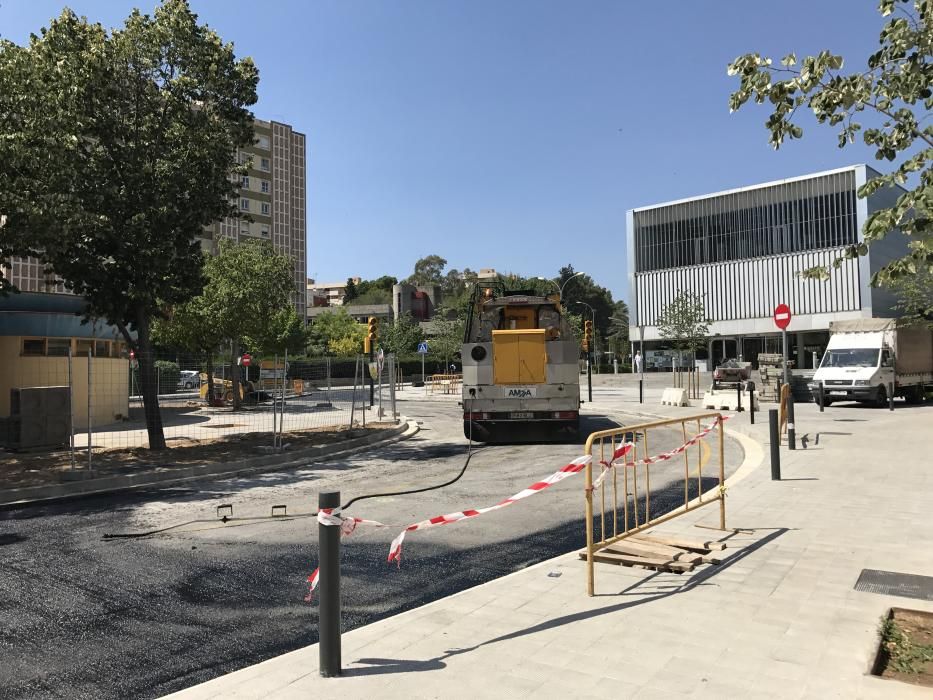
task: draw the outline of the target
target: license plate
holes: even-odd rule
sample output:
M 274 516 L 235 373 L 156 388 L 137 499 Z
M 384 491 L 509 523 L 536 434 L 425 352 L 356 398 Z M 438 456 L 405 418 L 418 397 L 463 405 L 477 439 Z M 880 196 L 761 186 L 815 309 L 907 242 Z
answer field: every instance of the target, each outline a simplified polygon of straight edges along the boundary
M 830 390 L 829 395 L 834 396 L 846 396 L 848 392 L 844 391 L 831 391 Z
M 510 418 L 514 420 L 519 420 L 534 419 L 534 413 L 532 412 L 510 412 Z

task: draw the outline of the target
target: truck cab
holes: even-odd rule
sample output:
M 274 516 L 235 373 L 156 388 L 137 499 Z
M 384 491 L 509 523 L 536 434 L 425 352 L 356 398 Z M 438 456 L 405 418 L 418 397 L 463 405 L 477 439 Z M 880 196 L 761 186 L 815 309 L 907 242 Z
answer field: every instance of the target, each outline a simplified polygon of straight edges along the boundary
M 888 400 L 887 389 L 894 381 L 894 351 L 884 344 L 880 333 L 844 334 L 832 336 L 815 375 L 811 387 L 815 400 L 819 401 L 819 384 L 823 386 L 825 406 L 840 400 L 867 402 L 883 405 Z

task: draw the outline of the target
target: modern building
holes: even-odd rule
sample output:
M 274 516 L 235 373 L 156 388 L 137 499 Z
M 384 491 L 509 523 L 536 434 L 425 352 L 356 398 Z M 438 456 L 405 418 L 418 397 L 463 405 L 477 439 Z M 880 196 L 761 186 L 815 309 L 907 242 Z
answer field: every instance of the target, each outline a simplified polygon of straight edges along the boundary
M 442 304 L 443 296 L 441 287 L 436 285 L 426 286 L 417 286 L 405 283 L 400 283 L 393 286 L 392 293 L 394 317 L 398 318 L 409 313 L 415 321 L 422 322 L 430 320 L 434 316 L 436 308 Z
M 307 306 L 338 306 L 343 305 L 346 292 L 347 281 L 339 282 L 319 282 L 309 278 L 306 284 L 306 291 L 308 298 Z M 362 281 L 360 277 L 349 278 L 357 285 Z
M 896 231 L 870 246 L 868 254 L 833 267 L 832 263 L 844 255 L 847 246 L 862 242 L 862 227 L 871 212 L 891 206 L 903 190 L 899 188 L 882 189 L 867 198 L 857 198 L 857 189 L 879 173 L 862 164 L 844 168 L 629 210 L 626 223 L 631 316 L 630 335 L 635 350 L 641 333 L 646 351 L 666 346 L 658 331 L 658 319 L 664 308 L 683 290 L 703 298 L 711 336 L 706 355 L 711 364 L 732 357 L 756 363 L 759 352 L 781 352 L 781 334 L 772 320 L 775 307 L 786 302 L 793 316 L 789 329 L 789 353 L 798 368 L 810 368 L 826 346 L 830 320 L 893 316 L 896 301 L 889 291 L 869 286 L 872 275 L 891 260 L 907 253 L 906 237 Z M 827 281 L 805 279 L 798 273 L 816 266 L 829 266 L 830 273 Z
M 341 307 L 352 318 L 359 323 L 365 324 L 371 316 L 378 319 L 380 323 L 392 323 L 394 318 L 391 304 L 362 304 L 360 305 L 345 305 Z M 308 307 L 307 312 L 307 319 L 308 325 L 313 325 L 314 321 L 323 314 L 332 313 L 336 310 L 332 307 L 326 306 L 320 307 Z
M 289 125 L 273 121 L 256 120 L 254 124 L 256 143 L 237 152 L 239 163 L 248 165 L 248 173 L 241 178 L 237 205 L 241 213 L 249 216 L 249 220 L 230 217 L 214 224 L 206 233 L 201 245 L 211 252 L 216 252 L 217 240 L 227 238 L 238 242 L 249 239 L 271 240 L 274 250 L 293 258 L 294 302 L 299 317 L 305 317 L 307 291 L 306 260 L 307 221 L 306 210 L 306 136 L 295 131 Z

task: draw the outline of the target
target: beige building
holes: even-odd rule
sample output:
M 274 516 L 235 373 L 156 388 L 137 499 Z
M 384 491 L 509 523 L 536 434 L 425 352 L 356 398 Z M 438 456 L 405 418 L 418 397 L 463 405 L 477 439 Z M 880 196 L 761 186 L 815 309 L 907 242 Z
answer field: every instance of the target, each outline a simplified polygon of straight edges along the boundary
M 248 166 L 248 171 L 241 179 L 237 206 L 242 214 L 248 215 L 249 219 L 227 218 L 215 224 L 202 241 L 204 248 L 216 252 L 216 243 L 222 236 L 238 242 L 251 238 L 271 241 L 275 250 L 291 257 L 293 261 L 294 296 L 295 306 L 299 317 L 305 317 L 306 299 L 306 248 L 307 232 L 306 199 L 306 136 L 295 131 L 289 125 L 273 121 L 255 120 L 256 144 L 238 151 L 237 157 L 240 163 Z
M 340 282 L 318 282 L 313 279 L 308 279 L 306 289 L 308 300 L 308 307 L 321 306 L 338 306 L 343 305 L 346 292 L 346 281 Z M 362 281 L 360 277 L 353 277 L 352 280 L 357 286 Z

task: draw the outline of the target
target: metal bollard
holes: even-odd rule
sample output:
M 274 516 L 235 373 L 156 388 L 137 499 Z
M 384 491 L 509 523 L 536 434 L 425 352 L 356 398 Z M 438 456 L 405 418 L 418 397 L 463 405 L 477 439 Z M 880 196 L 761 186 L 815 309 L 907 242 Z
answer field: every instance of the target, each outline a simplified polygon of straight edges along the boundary
M 639 379 L 639 403 L 643 403 L 643 380 Z
M 771 480 L 781 480 L 780 455 L 780 441 L 778 409 L 769 409 L 770 444 L 771 468 Z
M 750 416 L 750 424 L 755 425 L 755 412 L 754 391 L 754 387 L 750 385 L 748 389 L 749 410 Z
M 825 389 L 824 382 L 821 381 L 819 385 L 818 397 L 819 403 L 819 409 L 821 413 L 824 412 L 825 402 Z
M 740 413 L 743 411 L 742 400 L 742 394 L 741 383 L 737 387 L 737 412 Z
M 322 677 L 335 677 L 341 675 L 341 633 L 340 624 L 341 610 L 340 587 L 340 544 L 341 528 L 333 526 L 319 524 L 319 625 L 319 672 Z M 328 508 L 340 508 L 340 496 L 339 492 L 319 492 L 319 509 Z
M 889 410 L 892 411 L 894 410 L 894 386 L 893 382 L 889 384 L 888 390 L 888 394 Z
M 789 395 L 787 405 L 787 424 L 788 446 L 789 450 L 795 450 L 796 448 L 795 428 L 794 415 L 794 399 L 792 395 Z

